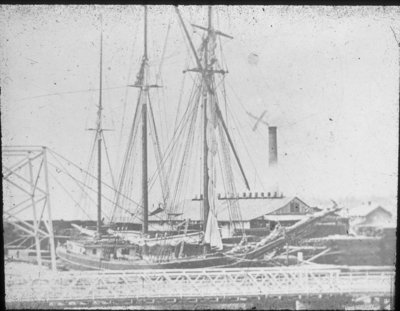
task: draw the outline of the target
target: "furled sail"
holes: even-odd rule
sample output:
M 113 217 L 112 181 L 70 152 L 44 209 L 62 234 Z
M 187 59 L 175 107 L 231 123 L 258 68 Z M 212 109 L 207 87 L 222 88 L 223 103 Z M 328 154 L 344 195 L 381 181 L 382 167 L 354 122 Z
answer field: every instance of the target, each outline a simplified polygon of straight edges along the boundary
M 206 229 L 204 240 L 206 244 L 210 244 L 211 248 L 215 248 L 219 250 L 223 250 L 223 245 L 221 235 L 218 226 L 218 222 L 216 217 L 212 211 L 210 211 L 209 214 Z
M 209 174 L 208 185 L 208 191 L 209 209 L 204 240 L 205 244 L 210 244 L 211 248 L 215 248 L 219 250 L 223 250 L 221 235 L 219 231 L 217 218 L 215 217 L 216 211 L 215 200 L 216 174 L 215 157 L 218 150 L 218 146 L 216 136 L 216 131 L 218 124 L 215 99 L 212 94 L 208 94 L 208 105 L 206 113 L 207 123 L 206 133 L 207 131 L 206 141 L 208 153 L 206 156 L 208 157 L 208 170 Z M 216 41 L 215 34 L 211 33 L 209 40 L 210 63 L 206 65 L 212 67 L 213 63 L 216 61 L 215 54 Z

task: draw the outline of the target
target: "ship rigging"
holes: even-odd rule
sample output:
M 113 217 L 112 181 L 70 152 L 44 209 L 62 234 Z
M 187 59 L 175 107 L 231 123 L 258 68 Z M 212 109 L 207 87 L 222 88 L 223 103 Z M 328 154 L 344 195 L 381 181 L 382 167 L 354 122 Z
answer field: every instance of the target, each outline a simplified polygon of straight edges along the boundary
M 232 37 L 214 28 L 212 7 L 208 6 L 207 27 L 191 25 L 204 32 L 200 47 L 196 49 L 178 8 L 175 10 L 194 59 L 196 67 L 187 69 L 183 72 L 195 74 L 194 85 L 185 111 L 180 122 L 176 125 L 174 135 L 168 147 L 162 153 L 150 93 L 151 89 L 161 87 L 156 84 L 150 84 L 148 46 L 148 8 L 144 5 L 144 34 L 143 55 L 135 83 L 128 86 L 138 88 L 138 98 L 113 202 L 113 210 L 109 226 L 102 226 L 102 144 L 104 139 L 102 123 L 102 46 L 103 36 L 100 37 L 100 85 L 96 132 L 97 154 L 97 231 L 94 239 L 71 240 L 57 248 L 58 256 L 69 266 L 80 269 L 151 269 L 174 268 L 194 268 L 224 266 L 253 259 L 286 242 L 285 232 L 277 231 L 257 243 L 248 244 L 241 219 L 241 212 L 238 199 L 228 200 L 226 205 L 233 228 L 239 225 L 242 237 L 240 244 L 235 247 L 224 245 L 218 228 L 216 199 L 217 176 L 221 176 L 221 181 L 227 193 L 237 193 L 231 158 L 232 154 L 244 185 L 250 191 L 250 186 L 221 109 L 218 87 L 224 80 L 218 81 L 217 76 L 224 76 L 229 72 L 221 66 L 216 53 L 217 37 L 232 39 Z M 178 225 L 176 216 L 180 215 L 185 203 L 182 199 L 182 189 L 194 180 L 193 158 L 196 148 L 201 150 L 201 169 L 198 178 L 201 182 L 201 204 L 202 226 L 189 233 L 189 219 Z M 162 202 L 157 209 L 149 213 L 149 184 L 153 184 L 153 179 L 148 177 L 148 139 L 149 135 L 153 141 L 157 173 L 162 192 Z M 156 216 L 168 222 L 173 227 L 185 226 L 183 234 L 177 233 L 172 230 L 163 232 L 160 237 L 149 231 L 149 216 Z M 141 232 L 137 230 L 115 230 L 112 226 L 123 212 L 141 219 Z M 138 205 L 131 196 L 135 172 L 134 168 L 138 160 L 134 155 L 139 144 L 141 150 L 141 200 Z M 290 228 L 288 232 L 294 235 L 303 231 L 309 225 L 336 210 L 336 205 L 333 210 L 325 211 L 311 217 Z

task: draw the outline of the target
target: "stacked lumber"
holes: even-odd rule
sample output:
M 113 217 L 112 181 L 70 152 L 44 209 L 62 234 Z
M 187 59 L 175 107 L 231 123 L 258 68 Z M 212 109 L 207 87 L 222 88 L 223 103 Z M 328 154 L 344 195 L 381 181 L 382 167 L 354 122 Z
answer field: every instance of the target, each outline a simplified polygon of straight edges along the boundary
M 246 245 L 239 245 L 228 252 L 228 255 L 239 256 L 246 259 L 262 258 L 266 254 L 273 252 L 282 247 L 292 240 L 301 239 L 312 234 L 313 228 L 312 228 L 315 224 L 326 216 L 331 215 L 340 210 L 335 203 L 334 207 L 309 216 L 309 217 L 298 222 L 292 226 L 286 228 L 278 226 L 268 236 L 256 243 L 250 243 Z

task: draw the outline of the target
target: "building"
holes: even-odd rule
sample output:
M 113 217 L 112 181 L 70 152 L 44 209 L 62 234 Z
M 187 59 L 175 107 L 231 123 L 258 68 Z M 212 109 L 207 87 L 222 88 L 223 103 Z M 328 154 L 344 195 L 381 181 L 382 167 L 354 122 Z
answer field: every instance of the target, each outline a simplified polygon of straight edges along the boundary
M 372 205 L 369 201 L 368 205 L 364 205 L 353 208 L 346 211 L 350 221 L 350 226 L 354 228 L 357 227 L 385 227 L 393 222 L 392 213 L 387 210 L 381 206 Z
M 246 233 L 255 234 L 259 233 L 264 235 L 271 230 L 279 223 L 283 226 L 289 226 L 303 219 L 313 212 L 313 209 L 297 197 L 291 197 L 266 196 L 262 192 L 259 197 L 257 192 L 248 194 L 244 193 L 243 196 L 239 196 L 223 197 L 219 196 L 215 203 L 217 212 L 216 217 L 217 217 L 222 237 L 225 238 L 233 236 L 238 231 L 244 229 Z M 180 203 L 176 214 L 168 220 L 161 220 L 154 217 L 149 217 L 149 226 L 154 230 L 168 230 L 171 226 L 171 222 L 177 224 L 189 219 L 190 228 L 198 230 L 203 222 L 202 217 L 202 197 L 190 200 L 186 200 Z M 228 206 L 232 201 L 236 201 L 239 206 L 239 213 L 238 217 L 231 217 Z

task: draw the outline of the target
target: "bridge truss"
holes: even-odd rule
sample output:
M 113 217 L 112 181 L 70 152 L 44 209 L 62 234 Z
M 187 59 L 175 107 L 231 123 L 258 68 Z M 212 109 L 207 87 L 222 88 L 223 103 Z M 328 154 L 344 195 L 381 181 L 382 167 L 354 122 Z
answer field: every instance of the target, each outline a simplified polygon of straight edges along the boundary
M 56 269 L 56 259 L 52 219 L 51 214 L 50 192 L 48 179 L 47 156 L 47 152 L 46 147 L 40 146 L 2 146 L 3 168 L 3 224 L 10 224 L 16 228 L 17 237 L 5 244 L 5 247 L 35 248 L 36 252 L 36 259 L 39 266 L 43 263 L 41 245 L 47 238 L 50 246 L 51 265 L 54 270 Z
M 127 303 L 131 305 L 142 305 L 146 303 L 184 301 L 188 303 L 207 298 L 218 301 L 228 301 L 253 298 L 259 299 L 263 298 L 304 296 L 343 295 L 368 295 L 374 297 L 384 297 L 388 299 L 394 295 L 394 271 L 388 270 L 341 271 L 340 269 L 317 269 L 284 267 L 279 268 L 210 269 L 170 270 L 102 271 L 42 273 L 37 276 L 6 275 L 6 303 L 31 303 L 47 304 L 63 306 L 103 304 L 111 305 Z

